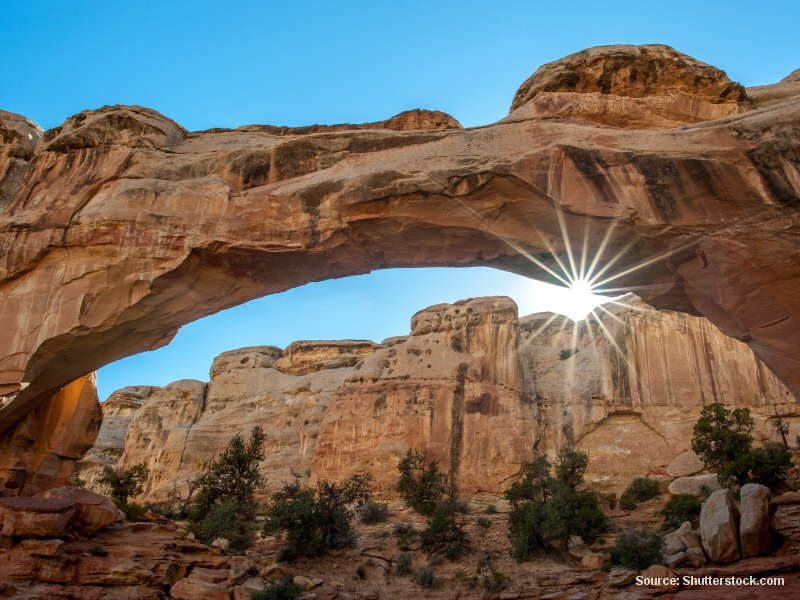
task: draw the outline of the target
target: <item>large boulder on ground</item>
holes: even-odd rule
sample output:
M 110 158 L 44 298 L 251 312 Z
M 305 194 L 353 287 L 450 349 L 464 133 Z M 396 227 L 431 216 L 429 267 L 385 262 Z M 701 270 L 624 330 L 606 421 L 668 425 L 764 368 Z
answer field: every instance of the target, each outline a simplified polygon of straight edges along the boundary
M 86 535 L 92 534 L 116 521 L 119 511 L 112 501 L 103 495 L 84 489 L 70 486 L 51 489 L 36 495 L 37 498 L 54 498 L 67 500 L 75 504 L 75 516 L 73 520 L 73 528 L 81 534 Z
M 704 470 L 705 466 L 702 460 L 697 454 L 690 450 L 679 455 L 667 466 L 666 471 L 669 476 L 676 478 L 686 477 L 694 475 Z
M 75 505 L 70 501 L 62 499 L 49 498 L 11 497 L 0 499 L 0 513 L 2 513 L 2 534 L 11 537 L 50 539 L 59 538 L 65 534 L 75 514 Z
M 678 529 L 671 533 L 666 535 L 664 539 L 665 543 L 665 555 L 672 555 L 690 548 L 696 547 L 700 547 L 701 543 L 699 537 L 692 530 L 691 522 L 686 521 Z
M 171 587 L 170 592 L 170 596 L 177 600 L 231 600 L 231 590 L 228 586 L 206 582 L 199 579 L 194 579 L 186 578 L 180 580 Z
M 769 553 L 771 549 L 770 518 L 769 503 L 770 490 L 764 485 L 750 483 L 743 486 L 740 491 L 741 508 L 740 534 L 742 558 L 748 558 Z
M 701 475 L 688 477 L 680 477 L 674 480 L 668 487 L 668 491 L 673 495 L 684 494 L 691 494 L 697 496 L 702 496 L 707 489 L 713 492 L 721 489 L 716 474 L 705 474 Z
M 741 555 L 739 544 L 739 513 L 736 507 L 732 493 L 727 488 L 712 493 L 702 507 L 700 518 L 700 529 L 703 547 L 709 558 L 714 562 L 729 563 L 740 559 Z

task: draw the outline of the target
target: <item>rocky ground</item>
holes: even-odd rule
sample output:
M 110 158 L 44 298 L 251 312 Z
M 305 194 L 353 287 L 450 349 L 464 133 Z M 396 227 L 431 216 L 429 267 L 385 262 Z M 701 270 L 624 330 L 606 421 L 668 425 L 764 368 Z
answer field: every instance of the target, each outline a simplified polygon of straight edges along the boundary
M 587 566 L 565 551 L 518 565 L 511 556 L 505 514 L 473 514 L 462 516 L 471 543 L 463 556 L 453 562 L 419 551 L 417 538 L 410 536 L 407 543 L 392 531 L 395 523 L 412 524 L 419 531 L 425 527 L 425 517 L 395 504 L 386 522 L 374 525 L 355 524 L 358 537 L 355 547 L 318 558 L 275 563 L 280 540 L 258 534 L 254 546 L 240 556 L 196 543 L 186 532 L 185 522 L 169 522 L 149 513 L 150 521 L 135 523 L 119 522 L 90 536 L 73 535 L 53 553 L 42 540 L 21 542 L 6 537 L 0 553 L 0 597 L 24 600 L 59 598 L 70 599 L 154 600 L 160 598 L 246 600 L 263 585 L 261 578 L 288 575 L 309 587 L 302 597 L 306 600 L 370 600 L 399 598 L 596 600 L 606 598 L 769 598 L 796 598 L 800 590 L 800 542 L 787 541 L 769 556 L 747 559 L 727 565 L 709 564 L 694 570 L 685 563 L 673 570 L 674 576 L 715 577 L 784 577 L 784 585 L 758 587 L 728 586 L 653 587 L 636 585 L 634 571 Z M 660 498 L 639 505 L 634 511 L 609 511 L 613 530 L 588 549 L 601 555 L 613 547 L 617 532 L 632 524 L 660 527 L 664 519 L 658 515 L 666 499 Z M 395 561 L 405 542 L 414 556 L 411 575 L 395 575 Z M 428 589 L 415 583 L 414 573 L 424 565 L 433 566 L 437 583 Z M 95 557 L 98 545 L 108 554 Z M 364 578 L 356 571 L 364 565 Z

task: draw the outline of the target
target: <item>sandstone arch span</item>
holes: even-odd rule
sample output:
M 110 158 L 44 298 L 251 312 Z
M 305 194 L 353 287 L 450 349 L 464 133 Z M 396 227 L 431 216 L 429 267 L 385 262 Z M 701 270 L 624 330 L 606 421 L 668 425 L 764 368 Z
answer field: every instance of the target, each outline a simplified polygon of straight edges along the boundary
M 183 324 L 245 301 L 313 281 L 394 267 L 488 265 L 547 280 L 556 256 L 564 259 L 568 242 L 592 256 L 605 244 L 605 258 L 627 249 L 608 273 L 619 276 L 609 286 L 636 292 L 654 306 L 705 315 L 725 333 L 747 342 L 796 395 L 800 392 L 800 223 L 800 76 L 796 73 L 776 85 L 746 90 L 718 70 L 663 46 L 616 46 L 590 49 L 540 68 L 517 92 L 510 116 L 495 124 L 466 130 L 444 113 L 412 110 L 383 123 L 290 129 L 259 125 L 192 133 L 150 109 L 117 106 L 82 112 L 46 133 L 18 114 L 1 113 L 0 180 L 0 394 L 8 399 L 0 414 L 2 432 L 67 383 L 116 359 L 166 344 Z

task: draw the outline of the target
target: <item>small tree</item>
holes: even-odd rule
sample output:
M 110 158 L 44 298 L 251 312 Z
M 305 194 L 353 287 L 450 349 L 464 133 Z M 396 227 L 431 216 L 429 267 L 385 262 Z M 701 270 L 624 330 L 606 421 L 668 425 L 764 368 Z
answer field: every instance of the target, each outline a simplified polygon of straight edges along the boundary
M 705 465 L 716 470 L 720 485 L 736 490 L 748 482 L 754 482 L 773 487 L 780 481 L 780 477 L 791 465 L 791 455 L 784 450 L 770 447 L 766 448 L 752 449 L 753 438 L 751 434 L 754 424 L 749 409 L 745 408 L 729 411 L 722 403 L 713 403 L 703 407 L 700 418 L 695 425 L 691 448 L 703 459 Z
M 129 498 L 137 496 L 142 493 L 143 489 L 142 485 L 149 476 L 149 470 L 145 464 L 139 463 L 126 470 L 116 470 L 108 466 L 104 467 L 100 475 L 97 480 L 98 484 L 104 487 L 108 492 L 110 497 L 122 512 L 127 512 Z
M 621 496 L 619 503 L 620 507 L 625 510 L 632 510 L 640 503 L 649 500 L 658 496 L 658 485 L 655 481 L 648 478 L 636 478 L 630 483 Z
M 612 563 L 637 571 L 641 571 L 655 564 L 663 564 L 664 540 L 661 536 L 649 532 L 646 528 L 642 527 L 637 529 L 630 529 L 619 534 L 616 541 L 616 545 L 612 552 Z
M 514 483 L 505 493 L 511 509 L 508 516 L 509 532 L 515 558 L 520 562 L 527 560 L 533 552 L 547 551 L 554 542 L 566 543 L 571 535 L 578 535 L 588 541 L 593 541 L 597 535 L 607 529 L 607 521 L 600 508 L 597 494 L 589 490 L 578 491 L 574 488 L 581 483 L 588 459 L 585 453 L 572 450 L 567 446 L 560 451 L 556 471 L 556 477 L 550 476 L 550 462 L 543 456 L 524 466 L 522 479 Z
M 408 505 L 423 514 L 431 515 L 445 492 L 446 475 L 439 470 L 438 461 L 434 459 L 428 463 L 426 457 L 421 453 L 413 449 L 409 449 L 404 458 L 400 460 L 397 467 L 400 475 L 397 485 L 397 490 Z
M 246 518 L 252 518 L 255 510 L 255 491 L 266 481 L 259 471 L 259 464 L 265 457 L 263 446 L 266 436 L 258 425 L 251 430 L 250 440 L 246 444 L 237 432 L 221 455 L 213 461 L 209 468 L 198 480 L 195 502 L 190 515 L 193 521 L 199 521 L 210 511 L 212 506 L 232 501 L 238 506 L 237 513 Z
M 267 534 L 281 533 L 285 536 L 281 556 L 291 559 L 301 556 L 313 557 L 323 555 L 329 550 L 345 546 L 352 542 L 351 522 L 355 515 L 353 508 L 362 507 L 370 498 L 368 487 L 371 480 L 371 475 L 356 475 L 339 483 L 319 481 L 316 489 L 308 488 L 303 489 L 298 482 L 285 485 L 282 490 L 273 495 L 268 509 L 264 530 Z

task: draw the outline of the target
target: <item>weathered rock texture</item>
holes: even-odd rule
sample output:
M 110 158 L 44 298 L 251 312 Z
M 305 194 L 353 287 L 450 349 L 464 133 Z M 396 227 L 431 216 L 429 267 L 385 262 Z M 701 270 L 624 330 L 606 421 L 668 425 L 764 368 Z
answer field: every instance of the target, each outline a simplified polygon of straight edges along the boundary
M 722 563 L 729 563 L 740 559 L 741 555 L 740 547 L 739 524 L 740 516 L 730 490 L 724 489 L 712 493 L 702 507 L 700 518 L 700 530 L 703 548 L 711 561 Z
M 303 480 L 338 479 L 363 471 L 373 475 L 376 492 L 393 498 L 397 463 L 409 447 L 421 450 L 456 474 L 461 491 L 479 501 L 484 494 L 497 496 L 514 480 L 522 463 L 543 452 L 552 455 L 570 435 L 592 457 L 585 479 L 596 489 L 621 492 L 631 480 L 671 463 L 678 455 L 684 464 L 694 424 L 705 402 L 751 407 L 760 439 L 766 439 L 776 410 L 785 415 L 793 433 L 800 423 L 800 409 L 775 376 L 767 370 L 747 346 L 721 334 L 703 318 L 654 309 L 632 295 L 597 309 L 597 316 L 578 323 L 547 313 L 518 319 L 515 303 L 504 297 L 481 298 L 430 307 L 413 315 L 410 334 L 376 343 L 361 341 L 293 342 L 285 352 L 270 345 L 225 352 L 211 366 L 209 383 L 181 380 L 163 388 L 128 388 L 114 393 L 104 405 L 107 414 L 118 414 L 123 403 L 132 416 L 125 432 L 122 420 L 106 419 L 113 436 L 102 432 L 89 456 L 78 464 L 81 477 L 93 484 L 100 467 L 110 463 L 124 468 L 143 461 L 152 471 L 145 498 L 162 502 L 187 493 L 188 485 L 237 432 L 245 434 L 257 423 L 267 432 L 267 457 L 260 467 L 268 480 L 264 495 L 299 477 Z M 119 456 L 115 462 L 95 458 Z
M 769 506 L 770 489 L 762 485 L 750 483 L 743 486 L 740 491 L 741 507 L 740 535 L 742 554 L 742 559 L 767 554 L 771 549 L 770 513 Z
M 97 397 L 94 373 L 68 385 L 30 413 L 11 432 L 0 438 L 0 477 L 4 478 L 6 487 L 17 494 L 30 495 L 54 487 L 65 486 L 72 475 L 75 461 L 83 458 L 96 441 L 103 421 L 103 413 Z
M 554 281 L 543 265 L 567 264 L 568 236 L 578 254 L 604 252 L 597 269 L 607 266 L 608 288 L 635 289 L 652 305 L 704 315 L 725 333 L 746 343 L 797 394 L 800 390 L 800 259 L 797 206 L 800 202 L 800 104 L 794 79 L 754 91 L 753 98 L 720 71 L 664 46 L 612 46 L 581 52 L 541 68 L 516 94 L 512 114 L 497 124 L 465 131 L 443 114 L 417 112 L 363 129 L 347 126 L 304 131 L 259 126 L 191 133 L 154 111 L 138 107 L 109 107 L 83 112 L 44 134 L 22 116 L 0 113 L 0 327 L 5 334 L 0 356 L 0 393 L 13 399 L 0 411 L 0 428 L 7 430 L 63 386 L 113 360 L 167 343 L 182 324 L 242 302 L 309 282 L 390 267 L 488 265 Z M 625 416 L 615 426 L 628 427 Z

